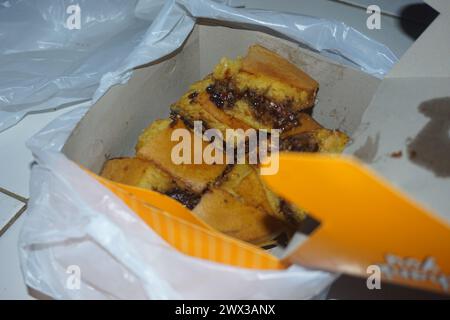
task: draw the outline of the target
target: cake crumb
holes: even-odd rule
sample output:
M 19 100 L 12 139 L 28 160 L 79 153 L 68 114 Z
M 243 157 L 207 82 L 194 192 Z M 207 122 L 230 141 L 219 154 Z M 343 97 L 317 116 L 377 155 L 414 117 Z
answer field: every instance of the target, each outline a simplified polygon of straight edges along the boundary
M 394 158 L 398 158 L 402 157 L 402 151 L 400 150 L 398 151 L 392 152 L 390 155 L 390 157 Z

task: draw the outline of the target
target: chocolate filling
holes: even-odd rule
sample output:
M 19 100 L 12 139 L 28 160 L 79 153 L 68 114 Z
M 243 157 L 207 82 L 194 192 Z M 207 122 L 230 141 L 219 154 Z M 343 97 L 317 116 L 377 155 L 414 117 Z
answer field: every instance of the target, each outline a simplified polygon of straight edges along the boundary
M 171 110 L 169 117 L 172 120 L 171 125 L 172 127 L 176 124 L 178 120 L 181 120 L 185 126 L 189 129 L 193 131 L 194 129 L 194 124 L 193 120 L 190 119 L 181 115 L 176 111 Z M 204 121 L 201 122 L 202 126 L 202 133 L 204 133 L 208 128 L 209 130 L 208 124 Z
M 290 129 L 298 125 L 297 115 L 292 109 L 292 101 L 288 100 L 282 103 L 276 103 L 272 101 L 263 95 L 261 95 L 249 90 L 248 90 L 243 94 L 242 99 L 246 100 L 248 104 L 252 106 L 252 109 L 255 117 L 259 119 L 264 123 L 270 123 L 273 128 L 282 130 L 282 131 Z
M 206 88 L 206 91 L 209 95 L 210 99 L 218 108 L 223 109 L 232 108 L 235 104 L 237 100 L 245 100 L 252 108 L 254 117 L 276 129 L 287 130 L 298 125 L 297 115 L 292 109 L 292 100 L 287 100 L 281 103 L 279 102 L 275 102 L 263 95 L 251 90 L 240 92 L 231 80 L 217 80 Z
M 174 111 L 170 111 L 169 118 L 171 119 L 170 126 L 171 127 L 173 128 L 176 125 L 177 121 L 181 119 L 185 124 L 188 128 L 189 126 L 189 125 L 185 123 L 181 117 L 178 113 Z M 193 128 L 193 123 L 192 126 Z
M 196 99 L 199 93 L 196 91 L 194 91 L 188 95 L 189 100 L 190 104 L 192 104 L 196 102 Z
M 191 210 L 198 204 L 201 198 L 202 197 L 198 194 L 185 190 L 180 189 L 178 188 L 174 188 L 174 189 L 167 191 L 165 194 L 178 201 Z
M 318 143 L 315 139 L 314 136 L 309 133 L 301 133 L 301 134 L 290 136 L 280 140 L 280 150 L 283 151 L 306 152 L 319 152 L 319 147 Z
M 213 83 L 206 88 L 206 91 L 209 95 L 211 101 L 220 109 L 231 108 L 233 107 L 239 95 L 237 89 L 234 85 L 232 81 L 218 80 Z

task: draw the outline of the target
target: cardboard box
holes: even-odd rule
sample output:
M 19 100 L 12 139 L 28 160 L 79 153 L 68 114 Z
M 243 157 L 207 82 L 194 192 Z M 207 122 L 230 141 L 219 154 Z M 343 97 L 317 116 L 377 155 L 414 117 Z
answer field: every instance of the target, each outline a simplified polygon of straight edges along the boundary
M 344 152 L 356 156 L 385 179 L 378 178 L 359 165 L 339 160 L 323 162 L 322 168 L 331 174 L 323 180 L 320 186 L 314 184 L 320 175 L 317 167 L 305 167 L 309 159 L 302 162 L 303 185 L 295 187 L 300 203 L 321 221 L 321 226 L 312 236 L 292 241 L 286 259 L 303 265 L 337 271 L 367 277 L 375 272 L 374 266 L 379 266 L 384 280 L 446 293 L 450 291 L 450 174 L 450 85 L 450 64 L 442 52 L 450 52 L 450 42 L 442 38 L 450 26 L 449 11 L 442 0 L 429 1 L 441 14 L 405 54 L 381 83 L 364 114 L 360 125 L 353 135 L 353 141 Z M 307 194 L 305 183 L 309 189 L 320 190 L 332 206 L 321 205 L 314 194 Z M 340 192 L 324 192 L 331 185 Z M 288 185 L 288 173 L 280 181 Z M 307 204 L 306 198 L 316 203 Z M 308 172 L 312 177 L 308 179 Z
M 278 53 L 297 65 L 320 83 L 320 89 L 317 97 L 318 101 L 313 110 L 313 117 L 326 127 L 340 129 L 351 136 L 360 124 L 364 112 L 371 100 L 381 80 L 357 70 L 337 64 L 319 55 L 300 47 L 295 43 L 260 32 L 212 25 L 201 24 L 196 26 L 182 48 L 165 58 L 137 69 L 128 83 L 111 88 L 90 110 L 74 130 L 63 148 L 63 152 L 72 160 L 97 173 L 107 158 L 134 155 L 134 147 L 140 132 L 156 119 L 168 117 L 170 104 L 178 100 L 191 84 L 207 75 L 224 55 L 232 58 L 245 55 L 249 46 L 258 43 Z
M 444 52 L 450 52 L 450 42 L 442 39 L 450 25 L 450 19 L 446 10 L 417 41 L 383 81 L 352 68 L 340 65 L 284 39 L 257 31 L 206 24 L 198 24 L 182 47 L 171 55 L 137 69 L 128 83 L 111 88 L 91 109 L 73 131 L 62 151 L 72 160 L 97 173 L 106 159 L 134 154 L 134 145 L 141 131 L 155 119 L 167 117 L 169 113 L 169 106 L 185 92 L 189 85 L 205 76 L 223 56 L 234 57 L 244 55 L 249 45 L 258 43 L 278 53 L 297 65 L 320 83 L 318 101 L 312 114 L 324 127 L 340 129 L 352 137 L 353 142 L 345 152 L 359 157 L 395 185 L 449 221 L 450 217 L 450 182 L 450 170 L 448 124 L 443 119 L 449 120 L 450 98 L 450 63 Z M 362 265 L 355 269 L 344 263 L 330 270 L 352 273 L 361 275 Z M 434 0 L 437 9 L 444 9 L 443 1 Z M 420 155 L 435 149 L 433 156 Z M 430 104 L 432 114 L 426 113 Z M 430 159 L 437 162 L 423 164 Z M 401 151 L 402 157 L 393 156 Z M 440 139 L 433 139 L 438 134 Z

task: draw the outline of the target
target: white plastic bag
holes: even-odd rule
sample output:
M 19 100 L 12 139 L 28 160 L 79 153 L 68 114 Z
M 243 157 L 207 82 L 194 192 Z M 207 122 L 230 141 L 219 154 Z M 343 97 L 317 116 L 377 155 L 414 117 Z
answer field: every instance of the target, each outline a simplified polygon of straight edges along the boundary
M 81 0 L 76 2 L 80 9 L 80 29 L 68 29 L 67 21 L 72 11 L 68 10 L 71 4 L 64 1 L 43 0 L 39 1 L 7 1 L 0 9 L 0 29 L 8 32 L 0 32 L 0 131 L 12 126 L 29 113 L 52 109 L 92 99 L 94 94 L 94 101 L 112 85 L 126 81 L 134 67 L 153 61 L 171 52 L 180 46 L 194 26 L 196 16 L 268 28 L 285 35 L 309 47 L 344 63 L 350 63 L 375 76 L 383 76 L 397 60 L 394 54 L 385 46 L 370 39 L 344 23 L 312 17 L 267 11 L 233 8 L 223 3 L 228 1 L 194 0 L 151 0 L 129 1 L 99 0 L 95 1 Z
M 60 151 L 70 132 L 88 109 L 111 85 L 128 80 L 133 67 L 156 60 L 181 46 L 195 23 L 196 16 L 267 27 L 286 35 L 311 48 L 354 63 L 367 72 L 380 76 L 388 71 L 396 60 L 395 56 L 386 48 L 341 23 L 310 17 L 269 12 L 237 9 L 208 0 L 186 1 L 167 1 L 154 20 L 129 50 L 117 60 L 113 68 L 104 74 L 92 98 L 73 111 L 56 120 L 30 140 L 28 144 L 36 158 L 37 164 L 33 166 L 30 187 L 30 199 L 25 223 L 19 241 L 20 253 L 24 277 L 27 284 L 33 288 L 55 298 L 113 298 L 194 299 L 199 298 L 244 299 L 306 299 L 315 297 L 330 285 L 336 276 L 326 272 L 305 269 L 297 265 L 283 271 L 259 271 L 233 267 L 191 257 L 180 253 L 166 243 L 113 194 L 65 157 Z M 142 21 L 153 20 L 155 1 L 141 1 L 134 9 L 134 14 Z M 49 98 L 59 94 L 66 98 L 72 98 L 80 91 L 75 80 L 70 90 L 73 96 L 68 96 L 57 88 Z M 83 77 L 97 67 L 93 64 L 81 66 Z M 18 107 L 23 113 L 30 109 Z M 105 60 L 114 56 L 114 51 Z

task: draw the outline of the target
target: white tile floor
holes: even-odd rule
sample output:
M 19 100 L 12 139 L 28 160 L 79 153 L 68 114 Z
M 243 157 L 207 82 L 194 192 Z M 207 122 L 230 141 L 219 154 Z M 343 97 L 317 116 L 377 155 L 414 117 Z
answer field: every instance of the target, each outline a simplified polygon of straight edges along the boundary
M 73 109 L 74 107 L 67 108 L 55 111 L 30 115 L 13 127 L 1 133 L 0 134 L 0 173 L 0 187 L 18 195 L 19 197 L 28 198 L 29 193 L 28 188 L 30 169 L 30 165 L 33 160 L 32 153 L 25 147 L 25 142 L 48 123 L 59 116 Z M 23 281 L 19 263 L 17 242 L 19 234 L 24 219 L 24 213 L 0 236 L 0 299 L 31 299 L 31 298 Z M 10 208 L 14 205 L 18 212 L 22 208 L 23 203 L 18 204 L 17 200 L 0 192 L 0 199 L 4 198 L 6 200 L 0 200 L 0 219 L 8 214 L 12 214 Z
M 1 236 L 3 232 L 5 232 L 9 225 L 13 223 L 16 216 L 20 214 L 21 210 L 26 205 L 24 202 L 17 199 L 5 193 L 0 190 L 0 235 Z
M 25 198 L 28 198 L 29 192 L 28 187 L 28 183 L 30 171 L 30 165 L 33 159 L 32 154 L 25 145 L 25 142 L 52 120 L 74 108 L 73 106 L 55 111 L 33 114 L 26 117 L 15 126 L 10 128 L 5 131 L 0 133 L 0 187 L 4 188 Z
M 22 274 L 21 276 L 18 254 L 17 240 L 24 220 L 24 214 L 15 221 L 15 223 L 0 237 L 0 258 L 1 264 L 0 287 L 0 299 L 27 299 L 31 298 L 28 294 L 26 287 L 23 283 Z
M 252 8 L 270 9 L 288 12 L 294 12 L 334 19 L 343 21 L 371 37 L 387 45 L 400 57 L 413 41 L 400 26 L 399 20 L 391 16 L 382 16 L 382 29 L 370 31 L 366 27 L 367 15 L 363 9 L 329 0 L 306 0 L 300 1 L 280 0 L 276 1 L 268 0 L 245 0 L 241 2 Z M 52 112 L 41 113 L 28 116 L 16 126 L 0 134 L 0 187 L 25 198 L 29 196 L 28 187 L 30 165 L 33 159 L 31 153 L 25 146 L 25 141 L 53 119 L 73 108 L 74 107 Z M 21 276 L 17 250 L 17 240 L 24 216 L 20 216 L 0 237 L 0 299 L 24 299 L 31 298 L 24 284 Z M 23 203 L 12 198 L 0 192 L 0 231 L 7 218 L 13 217 L 16 212 L 22 208 Z M 392 0 L 375 1 L 381 6 L 389 4 Z M 412 28 L 418 27 L 412 24 Z

